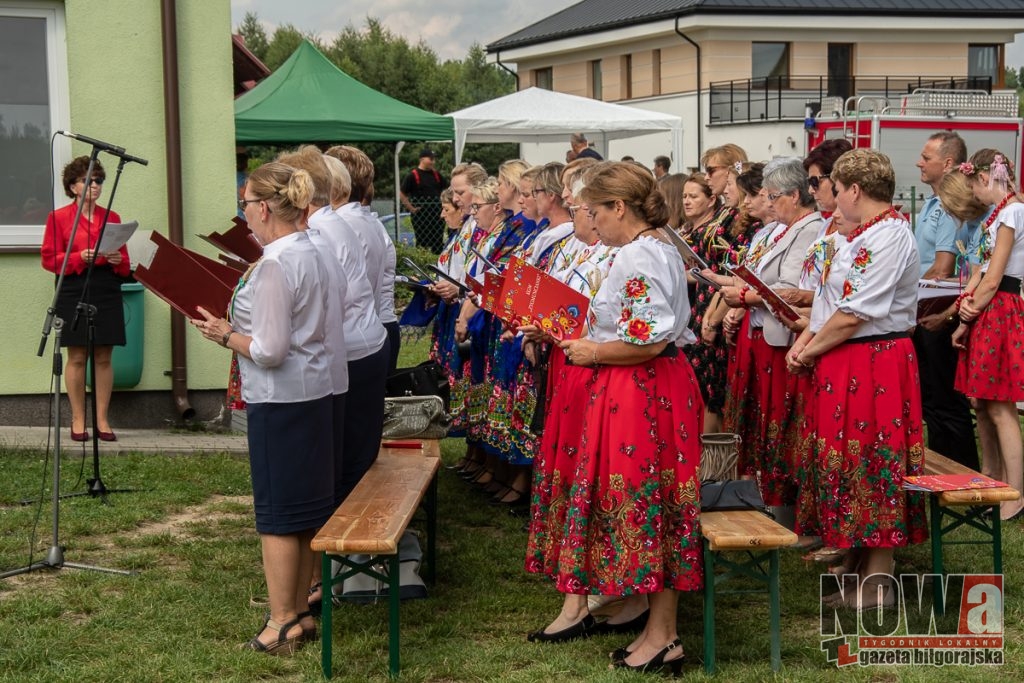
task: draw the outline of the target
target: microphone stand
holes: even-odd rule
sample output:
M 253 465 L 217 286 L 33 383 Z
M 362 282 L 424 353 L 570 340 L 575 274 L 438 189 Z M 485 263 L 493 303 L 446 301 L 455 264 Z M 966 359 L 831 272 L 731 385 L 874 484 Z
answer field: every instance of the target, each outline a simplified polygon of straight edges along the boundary
M 52 533 L 51 544 L 44 559 L 10 571 L 0 573 L 0 580 L 47 567 L 57 569 L 71 568 L 123 575 L 134 575 L 138 572 L 76 563 L 65 562 L 64 549 L 59 540 L 61 439 L 60 408 L 60 386 L 63 363 L 60 342 L 64 321 L 56 315 L 56 305 L 65 276 L 70 253 L 83 211 L 85 197 L 83 193 L 78 205 L 69 240 L 69 247 L 66 251 L 59 271 L 54 293 L 44 321 L 44 327 L 37 354 L 42 357 L 50 331 L 55 332 L 52 367 L 52 406 L 54 439 L 52 455 L 53 460 L 52 501 Z M 86 177 L 91 180 L 93 168 L 100 150 L 93 145 Z
M 96 240 L 94 256 L 88 265 L 81 295 L 76 307 L 71 329 L 77 330 L 80 317 L 84 313 L 87 327 L 87 358 L 92 370 L 92 389 L 89 393 L 92 416 L 93 477 L 87 480 L 87 491 L 67 494 L 63 497 L 72 497 L 88 495 L 100 498 L 105 504 L 107 493 L 131 492 L 135 489 L 107 489 L 100 475 L 99 440 L 97 401 L 98 372 L 95 357 L 95 317 L 98 309 L 93 305 L 86 303 L 88 296 L 91 279 L 96 263 L 98 247 L 102 240 L 114 200 L 121 175 L 127 159 L 119 154 L 119 162 L 107 206 Z M 86 193 L 93 181 L 90 174 L 87 178 Z

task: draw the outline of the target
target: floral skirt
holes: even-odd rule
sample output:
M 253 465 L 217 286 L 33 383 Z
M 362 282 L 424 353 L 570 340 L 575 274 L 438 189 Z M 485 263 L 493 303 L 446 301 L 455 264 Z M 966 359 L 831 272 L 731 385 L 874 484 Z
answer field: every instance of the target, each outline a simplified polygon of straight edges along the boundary
M 966 350 L 961 351 L 955 384 L 957 390 L 969 397 L 995 401 L 1007 401 L 1016 402 L 1024 400 L 1024 316 L 1024 300 L 1021 296 L 1001 291 L 996 293 L 993 299 L 971 326 Z
M 842 344 L 823 355 L 815 368 L 809 418 L 812 455 L 800 493 L 799 509 L 816 503 L 819 529 L 805 528 L 806 520 L 798 520 L 798 534 L 819 531 L 825 545 L 833 547 L 899 547 L 924 541 L 928 537 L 923 494 L 903 491 L 903 477 L 923 474 L 922 417 L 917 360 L 910 338 Z
M 537 436 L 530 430 L 537 401 L 537 389 L 535 385 L 533 366 L 525 359 L 522 349 L 522 338 L 518 337 L 510 341 L 497 341 L 492 354 L 489 390 L 486 405 L 486 428 L 484 436 L 484 447 L 491 453 L 512 465 L 531 465 L 537 446 Z
M 690 591 L 701 589 L 703 578 L 697 468 L 699 464 L 703 406 L 696 380 L 685 356 L 661 356 L 636 366 L 606 366 L 588 372 L 580 392 L 560 391 L 554 402 L 561 406 L 564 400 L 583 404 L 565 411 L 553 404 L 545 434 L 544 454 L 563 459 L 564 472 L 557 461 L 552 468 L 548 510 L 564 505 L 564 523 L 549 514 L 546 531 L 552 535 L 542 540 L 533 532 L 526 569 L 552 575 L 561 593 L 620 595 L 657 592 L 667 589 Z M 565 495 L 565 502 L 550 503 L 557 495 Z M 533 529 L 544 523 L 535 518 L 530 521 Z M 574 459 L 566 456 L 578 448 Z
M 793 505 L 796 501 L 795 453 L 788 449 L 786 434 L 792 429 L 796 379 L 787 369 L 785 358 L 789 348 L 771 346 L 764 339 L 762 334 L 757 334 L 752 341 L 752 352 L 754 359 L 754 377 L 751 395 L 755 403 L 754 413 L 759 417 L 759 427 L 754 435 L 755 441 L 747 452 L 751 457 L 739 471 L 744 474 L 760 473 L 760 486 L 766 505 Z
M 752 457 L 750 446 L 755 443 L 759 420 L 759 409 L 752 393 L 753 382 L 756 380 L 749 327 L 749 314 L 743 320 L 737 333 L 735 346 L 730 347 L 727 376 L 727 393 L 723 413 L 723 427 L 725 431 L 738 434 L 741 439 L 738 445 L 738 467 L 740 472 L 744 472 L 744 466 Z

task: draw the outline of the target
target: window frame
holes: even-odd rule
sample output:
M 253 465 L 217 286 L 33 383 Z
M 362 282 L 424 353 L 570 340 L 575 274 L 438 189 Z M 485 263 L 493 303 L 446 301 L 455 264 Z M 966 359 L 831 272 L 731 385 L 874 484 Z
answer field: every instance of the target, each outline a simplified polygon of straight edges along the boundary
M 767 87 L 770 83 L 773 87 L 777 78 L 779 89 L 785 89 L 789 88 L 789 80 L 792 74 L 792 43 L 788 41 L 751 41 L 751 74 L 750 78 L 752 87 Z M 755 68 L 756 64 L 754 52 L 757 45 L 780 45 L 784 46 L 784 53 L 785 73 L 780 75 L 772 76 L 773 75 L 763 76 L 755 75 Z
M 992 89 L 1005 88 L 1005 46 L 1001 44 L 985 43 L 968 43 L 967 70 L 967 74 L 968 78 L 988 76 L 990 74 L 983 74 L 971 73 L 972 60 L 971 55 L 972 49 L 985 48 L 994 50 L 995 56 L 994 74 L 992 74 Z
M 70 117 L 70 99 L 66 42 L 66 24 L 64 3 L 50 0 L 35 2 L 21 2 L 17 0 L 0 0 L 0 17 L 41 18 L 47 22 L 45 27 L 50 133 L 67 128 Z M 0 253 L 37 253 L 41 247 L 45 223 L 37 225 L 18 225 L 0 224 Z M 54 178 L 52 193 L 54 208 L 64 203 L 64 194 L 57 176 L 59 171 L 71 158 L 71 141 L 58 135 L 52 146 L 54 158 L 49 160 Z
M 548 67 L 533 69 L 533 82 L 535 87 L 554 91 L 553 67 Z M 547 84 L 542 86 L 542 80 L 547 79 Z

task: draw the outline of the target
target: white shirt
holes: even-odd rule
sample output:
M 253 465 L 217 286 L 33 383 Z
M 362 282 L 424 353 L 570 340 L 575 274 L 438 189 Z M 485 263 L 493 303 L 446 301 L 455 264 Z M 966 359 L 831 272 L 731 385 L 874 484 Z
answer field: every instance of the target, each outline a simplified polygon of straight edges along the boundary
M 1014 244 L 1003 275 L 1018 278 L 1024 278 L 1024 204 L 1017 202 L 1008 205 L 1001 210 L 997 219 L 992 222 L 984 236 L 988 250 L 994 250 L 996 243 L 996 237 L 1000 226 L 1006 226 L 1014 231 Z M 989 265 L 989 258 L 986 258 L 981 267 L 981 272 L 987 272 Z
M 347 279 L 338 261 L 334 258 L 329 242 L 317 228 L 307 228 L 306 233 L 316 249 L 328 275 L 328 288 L 327 328 L 325 342 L 334 357 L 331 365 L 332 393 L 338 395 L 346 393 L 349 386 L 347 355 L 344 333 L 344 305 L 347 288 Z
M 449 242 L 439 256 L 437 267 L 453 278 L 460 282 L 465 282 L 467 259 L 473 255 L 468 248 L 474 244 L 474 238 L 477 228 L 475 218 L 469 217 L 464 223 L 462 228 Z
M 536 236 L 532 243 L 524 252 L 523 258 L 532 265 L 536 265 L 541 255 L 551 246 L 569 236 L 574 231 L 574 226 L 572 222 L 567 222 L 555 226 L 551 226 L 545 229 Z
M 327 205 L 308 217 L 310 228 L 318 229 L 330 244 L 330 250 L 347 278 L 343 320 L 347 362 L 367 357 L 380 350 L 385 342 L 387 334 L 376 311 L 376 302 L 371 284 L 367 276 L 362 246 L 354 230 L 336 213 Z
M 760 267 L 765 258 L 771 251 L 773 247 L 772 240 L 785 230 L 786 226 L 780 222 L 774 221 L 764 226 L 756 232 L 751 241 L 751 247 L 746 253 L 744 264 L 760 277 Z M 753 329 L 763 328 L 764 316 L 769 313 L 760 306 L 755 306 L 748 311 L 749 321 L 748 335 Z
M 687 327 L 690 311 L 684 265 L 677 249 L 648 235 L 643 235 L 619 249 L 604 281 L 591 301 L 588 317 L 588 338 L 598 342 L 620 340 L 628 343 L 642 345 L 665 341 L 688 345 L 697 340 Z
M 332 354 L 325 344 L 329 301 L 328 290 L 329 275 L 316 249 L 305 233 L 299 232 L 278 239 L 263 247 L 263 256 L 244 283 L 239 284 L 232 301 L 232 324 L 237 331 L 252 338 L 249 350 L 251 358 L 238 354 L 242 385 L 242 398 L 247 403 L 294 403 L 321 398 L 331 394 L 333 389 L 331 372 Z
M 338 208 L 336 212 L 354 231 L 362 245 L 367 275 L 375 295 L 375 308 L 382 323 L 398 321 L 394 309 L 395 248 L 383 225 L 375 218 L 370 209 L 356 202 L 352 202 Z M 390 274 L 389 269 L 389 246 L 390 248 Z
M 569 267 L 559 273 L 557 277 L 570 287 L 592 299 L 600 288 L 607 276 L 619 248 L 605 245 L 599 241 L 592 245 L 583 245 L 584 248 L 579 251 Z
M 818 290 L 813 302 L 809 328 L 817 333 L 837 310 L 853 315 L 863 321 L 851 338 L 909 331 L 916 323 L 918 282 L 920 271 L 917 243 L 907 220 L 888 218 L 865 230 L 851 242 L 843 235 L 835 235 L 836 251 L 823 277 L 824 283 Z

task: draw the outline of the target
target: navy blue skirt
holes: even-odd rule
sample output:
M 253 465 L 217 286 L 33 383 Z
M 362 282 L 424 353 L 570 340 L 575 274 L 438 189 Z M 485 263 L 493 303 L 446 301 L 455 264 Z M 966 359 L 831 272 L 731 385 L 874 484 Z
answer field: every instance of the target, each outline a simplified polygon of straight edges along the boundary
M 333 396 L 297 403 L 264 403 L 247 405 L 248 440 L 257 532 L 263 534 L 287 535 L 320 528 L 335 511 L 334 482 Z

